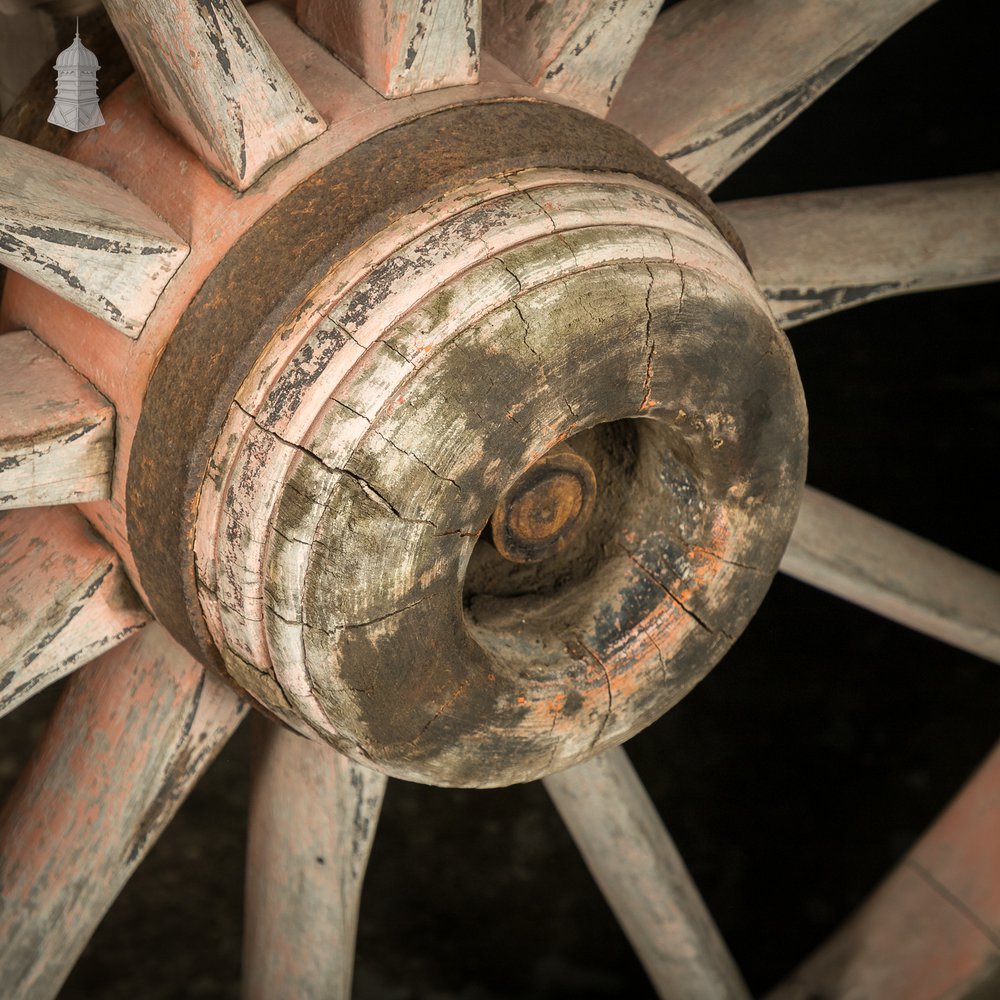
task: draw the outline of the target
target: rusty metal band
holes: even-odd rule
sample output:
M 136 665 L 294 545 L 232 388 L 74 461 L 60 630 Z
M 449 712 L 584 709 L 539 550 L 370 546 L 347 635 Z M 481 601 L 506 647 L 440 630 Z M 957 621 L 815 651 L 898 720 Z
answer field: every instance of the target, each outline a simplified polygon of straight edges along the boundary
M 332 267 L 384 227 L 442 194 L 479 179 L 528 168 L 558 168 L 632 174 L 671 189 L 704 211 L 742 256 L 742 245 L 707 196 L 627 132 L 582 112 L 562 106 L 524 99 L 462 105 L 434 112 L 380 133 L 326 165 L 273 206 L 235 245 L 213 271 L 182 316 L 150 379 L 131 454 L 126 492 L 128 537 L 152 611 L 178 641 L 202 661 L 222 665 L 201 613 L 196 587 L 193 548 L 199 494 L 216 441 L 236 392 L 275 329 Z

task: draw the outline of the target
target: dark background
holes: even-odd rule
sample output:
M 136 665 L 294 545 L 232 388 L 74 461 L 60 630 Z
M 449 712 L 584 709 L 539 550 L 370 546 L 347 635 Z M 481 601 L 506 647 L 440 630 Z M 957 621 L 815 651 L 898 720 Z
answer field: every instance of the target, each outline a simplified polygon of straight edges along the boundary
M 1000 725 L 1000 669 L 780 576 L 756 618 L 728 656 L 687 699 L 627 747 L 753 990 L 761 992 L 793 967 L 851 911 L 939 811 L 996 739 Z M 647 997 L 653 992 L 539 784 L 486 792 L 440 790 L 391 782 L 372 858 L 361 912 L 355 994 L 361 1000 L 472 1000 Z M 887 300 L 790 331 L 811 412 L 810 480 L 814 485 L 994 568 L 1000 567 L 995 483 L 1000 421 L 1000 361 L 996 285 Z M 947 0 L 902 29 L 717 190 L 717 200 L 1000 169 L 996 66 L 1000 21 L 994 4 Z M 238 997 L 248 736 L 245 726 L 210 770 L 110 912 L 61 995 L 64 999 Z M 0 725 L 0 785 L 10 785 L 56 696 L 49 691 Z

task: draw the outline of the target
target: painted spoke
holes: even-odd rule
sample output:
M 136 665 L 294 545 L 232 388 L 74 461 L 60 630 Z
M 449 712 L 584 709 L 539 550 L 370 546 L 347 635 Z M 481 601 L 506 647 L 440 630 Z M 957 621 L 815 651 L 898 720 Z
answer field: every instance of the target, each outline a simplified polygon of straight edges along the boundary
M 386 777 L 351 761 L 324 744 L 313 742 L 261 718 L 255 721 L 255 764 L 249 823 L 244 951 L 244 998 L 252 1000 L 349 1000 L 361 888 L 386 785 Z
M 108 498 L 114 447 L 114 408 L 93 386 L 27 330 L 0 336 L 0 509 L 73 503 Z
M 781 564 L 781 571 L 897 622 L 995 662 L 1000 662 L 1000 575 L 814 489 L 807 487 L 792 537 Z
M 606 116 L 616 91 L 653 23 L 660 4 L 657 0 L 607 0 L 595 3 L 584 0 L 560 0 L 542 5 L 530 0 L 486 0 L 483 13 L 484 43 L 488 51 L 530 83 L 542 90 L 570 101 L 601 117 Z
M 115 552 L 94 534 L 82 516 L 72 507 L 13 510 L 0 513 L 0 715 L 5 714 L 36 692 L 91 660 L 97 653 L 116 645 L 147 623 L 148 616 L 128 582 Z
M 568 770 L 545 778 L 544 784 L 576 842 L 588 866 L 637 953 L 660 996 L 712 1000 L 750 997 L 739 973 L 671 839 L 624 751 L 620 747 Z
M 817 317 L 891 295 L 981 283 L 1000 279 L 1000 172 L 959 178 L 801 194 L 726 203 L 723 208 L 745 243 L 755 275 L 782 327 L 791 327 Z
M 301 26 L 385 97 L 397 98 L 421 92 L 477 82 L 479 69 L 480 25 L 480 0 L 386 0 L 379 3 L 345 3 L 334 0 L 298 0 L 297 15 Z
M 105 912 L 193 786 L 242 718 L 246 707 L 232 691 L 193 660 L 157 624 L 71 678 L 38 749 L 0 815 L 0 870 L 4 893 L 0 909 L 0 977 L 7 1000 L 53 998 Z
M 0 262 L 128 334 L 137 337 L 160 294 L 187 255 L 188 248 L 178 236 L 142 202 L 97 171 L 17 141 L 0 137 Z
M 936 1000 L 943 997 L 985 997 L 996 995 L 989 986 L 1000 970 L 1000 797 L 1000 749 L 999 745 L 936 822 L 842 929 L 769 996 L 767 1000 L 808 1000 L 815 997 L 877 997 L 881 1000 Z
M 763 0 L 686 0 L 668 8 L 653 26 L 611 108 L 609 119 L 629 130 L 703 188 L 711 190 L 902 24 L 930 5 L 934 0 Z
M 239 1 L 215 0 L 210 4 L 191 0 L 176 0 L 167 7 L 156 0 L 106 0 L 105 7 L 145 85 L 158 116 L 188 143 L 201 159 L 241 191 L 249 187 L 266 169 L 324 131 L 324 122 L 284 69 Z

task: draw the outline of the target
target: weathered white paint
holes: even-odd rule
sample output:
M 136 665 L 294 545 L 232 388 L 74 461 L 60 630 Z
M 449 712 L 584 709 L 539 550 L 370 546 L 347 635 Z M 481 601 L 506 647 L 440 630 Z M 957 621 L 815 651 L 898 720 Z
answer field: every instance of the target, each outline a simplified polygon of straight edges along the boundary
M 302 28 L 323 44 L 384 97 L 397 98 L 417 93 L 477 82 L 479 70 L 480 26 L 480 0 L 380 0 L 379 4 L 347 0 L 297 0 L 297 18 Z
M 245 715 L 245 703 L 225 684 L 191 658 L 156 624 L 71 677 L 38 748 L 0 814 L 0 870 L 3 874 L 3 898 L 0 907 L 0 978 L 6 1000 L 52 1000 L 107 910 L 187 795 Z
M 935 289 L 966 286 L 1000 279 L 1000 172 L 964 177 L 789 195 L 725 203 L 722 207 L 745 243 L 754 274 L 781 326 L 788 328 L 826 314 L 885 297 Z
M 607 117 L 631 132 L 707 191 L 713 188 L 899 27 L 935 0 L 721 0 L 688 0 L 669 6 L 654 24 L 621 86 Z
M 485 0 L 483 12 L 484 48 L 545 94 L 556 94 L 599 117 L 605 117 L 616 93 L 654 20 L 661 5 L 659 0 L 557 0 L 541 3 L 530 0 Z
M 9 138 L 0 137 L 0 262 L 77 305 L 130 336 L 137 337 L 163 289 L 187 255 L 188 248 L 172 229 L 141 201 L 97 171 Z
M 246 190 L 269 167 L 324 131 L 326 124 L 286 71 L 238 0 L 176 0 L 166 7 L 157 0 L 106 0 L 105 6 L 147 90 L 157 115 L 208 164 L 239 190 Z
M 633 946 L 661 999 L 681 997 L 691 1000 L 749 1000 L 750 995 L 680 855 L 624 750 L 618 747 L 575 767 L 544 778 L 544 783 L 603 894 Z
M 660 187 L 620 175 L 533 171 L 460 190 L 371 242 L 311 289 L 306 306 L 275 335 L 246 380 L 221 434 L 199 503 L 195 561 L 205 618 L 231 672 L 281 718 L 295 712 L 334 746 L 398 775 L 448 783 L 498 783 L 543 773 L 629 731 L 640 685 L 630 677 L 652 657 L 660 671 L 659 642 L 683 641 L 705 627 L 667 596 L 635 639 L 645 650 L 641 657 L 617 649 L 605 681 L 600 661 L 586 656 L 577 671 L 582 708 L 572 719 L 558 712 L 567 692 L 549 698 L 525 679 L 501 683 L 480 636 L 452 616 L 463 561 L 512 475 L 578 428 L 652 410 L 672 393 L 666 380 L 677 364 L 657 360 L 648 333 L 653 313 L 674 320 L 687 302 L 718 309 L 711 284 L 742 297 L 771 332 L 764 302 L 735 253 L 700 212 Z M 459 645 L 438 661 L 460 663 L 500 691 L 501 711 L 529 705 L 522 727 L 531 744 L 523 759 L 499 761 L 493 773 L 456 743 L 447 762 L 422 758 L 421 734 L 438 721 L 459 718 L 446 685 L 388 713 L 410 731 L 391 746 L 408 758 L 394 761 L 364 720 L 377 680 L 351 673 L 353 649 L 386 649 L 384 698 L 406 687 L 396 676 L 404 629 L 416 657 L 432 619 L 434 631 Z M 731 544 L 757 544 L 754 532 L 742 534 L 721 515 L 706 515 L 704 538 L 683 570 L 694 593 L 709 579 L 725 591 L 741 572 L 763 575 L 777 567 L 777 549 L 749 570 Z M 707 415 L 723 447 L 736 426 L 721 401 Z M 664 665 L 660 698 L 680 696 L 679 682 Z M 492 372 L 482 398 L 466 399 L 470 382 Z M 764 356 L 782 365 L 788 348 L 773 343 Z M 697 404 L 684 402 L 672 417 L 684 424 Z M 681 330 L 661 351 L 683 355 Z M 593 395 L 601 378 L 608 379 L 608 393 Z M 447 710 L 427 706 L 435 697 L 447 701 Z M 467 687 L 457 681 L 453 699 L 461 699 Z M 577 330 L 576 353 L 566 338 Z M 625 575 L 643 572 L 631 561 Z
M 343 757 L 327 745 L 300 737 L 258 716 L 253 720 L 255 747 L 247 849 L 243 981 L 244 1000 L 350 1000 L 360 894 L 386 785 L 386 777 Z
M 806 489 L 790 543 L 781 563 L 781 571 L 892 620 L 1000 664 L 1000 575 L 810 487 Z
M 0 336 L 0 509 L 65 504 L 106 498 L 109 494 L 114 447 L 114 408 L 95 388 L 27 330 Z
M 116 645 L 150 620 L 131 589 L 115 552 L 97 537 L 74 507 L 55 507 L 0 512 L 0 715 L 8 712 L 37 691 L 83 665 L 106 648 Z
M 305 666 L 301 612 L 312 538 L 248 530 L 251 524 L 272 524 L 291 472 L 303 456 L 296 444 L 315 449 L 329 468 L 344 462 L 370 418 L 389 403 L 398 383 L 412 368 L 398 354 L 423 357 L 516 293 L 586 267 L 617 260 L 683 260 L 723 271 L 737 263 L 732 251 L 713 242 L 714 227 L 696 211 L 683 209 L 658 186 L 616 175 L 593 175 L 590 184 L 569 171 L 540 171 L 458 192 L 446 202 L 402 221 L 380 240 L 376 255 L 349 261 L 312 294 L 313 312 L 303 320 L 302 333 L 276 336 L 247 379 L 220 437 L 212 466 L 225 474 L 208 477 L 201 500 L 196 545 L 202 602 L 220 648 L 264 669 L 273 663 L 281 688 L 305 717 L 322 728 L 328 723 L 313 695 Z M 363 397 L 337 388 L 376 339 L 445 284 L 450 286 L 451 302 L 446 319 L 415 313 L 404 327 L 415 339 L 378 353 L 382 375 L 365 382 Z M 555 226 L 562 232 L 536 265 L 513 276 L 503 262 L 489 259 L 519 245 L 547 238 Z M 309 531 L 314 531 L 333 483 L 318 470 Z M 580 254 L 573 253 L 579 229 Z

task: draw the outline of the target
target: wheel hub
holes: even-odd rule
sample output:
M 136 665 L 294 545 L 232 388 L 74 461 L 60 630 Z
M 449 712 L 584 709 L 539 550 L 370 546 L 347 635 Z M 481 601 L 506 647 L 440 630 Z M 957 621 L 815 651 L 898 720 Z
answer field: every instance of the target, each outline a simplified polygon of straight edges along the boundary
M 229 252 L 187 308 L 154 372 L 136 432 L 127 489 L 128 533 L 144 589 L 158 618 L 199 657 L 214 661 L 275 717 L 393 775 L 442 784 L 487 785 L 532 779 L 621 742 L 659 716 L 714 665 L 757 608 L 789 535 L 804 474 L 805 410 L 792 357 L 712 205 L 648 151 L 611 126 L 569 109 L 530 101 L 453 108 L 391 129 L 334 161 L 274 206 Z

